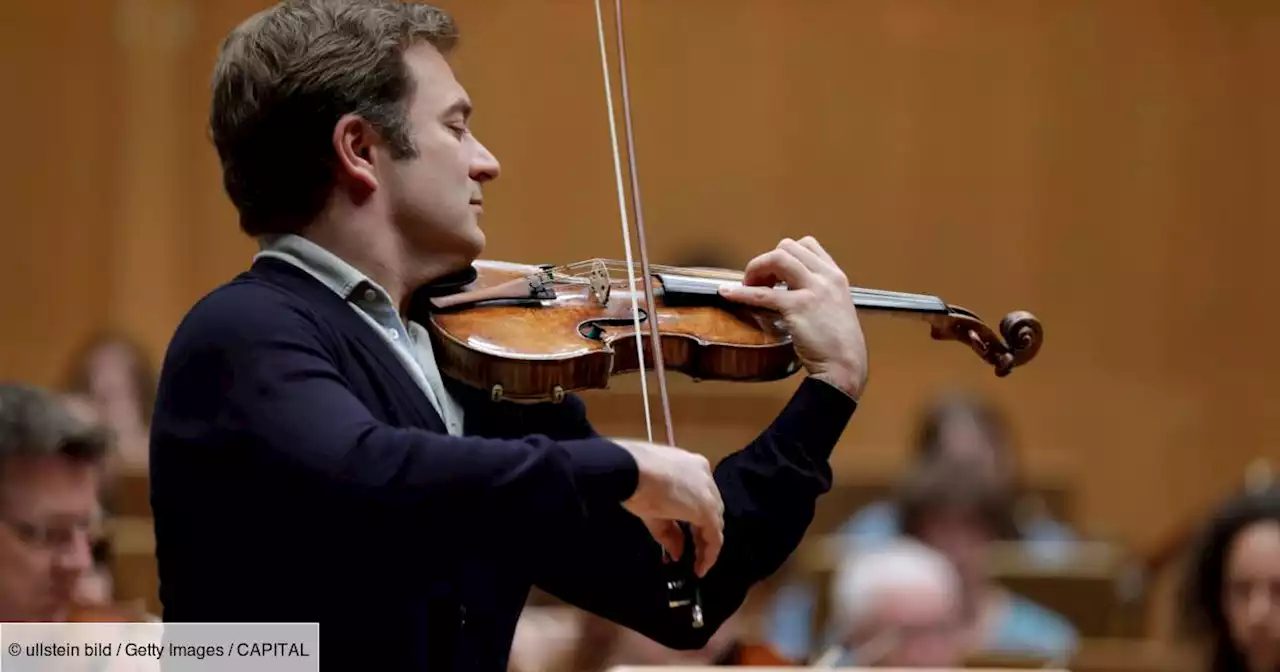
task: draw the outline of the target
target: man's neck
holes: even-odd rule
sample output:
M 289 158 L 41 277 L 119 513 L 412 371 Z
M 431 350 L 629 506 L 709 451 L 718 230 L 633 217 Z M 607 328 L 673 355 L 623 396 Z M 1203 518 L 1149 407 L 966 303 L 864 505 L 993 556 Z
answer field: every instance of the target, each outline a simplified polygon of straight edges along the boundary
M 310 226 L 302 235 L 354 267 L 387 291 L 394 304 L 402 309 L 411 294 L 422 282 L 404 251 L 404 246 L 398 235 L 387 226 L 352 226 L 348 223 L 322 217 Z M 360 235 L 353 234 L 357 230 L 362 230 Z

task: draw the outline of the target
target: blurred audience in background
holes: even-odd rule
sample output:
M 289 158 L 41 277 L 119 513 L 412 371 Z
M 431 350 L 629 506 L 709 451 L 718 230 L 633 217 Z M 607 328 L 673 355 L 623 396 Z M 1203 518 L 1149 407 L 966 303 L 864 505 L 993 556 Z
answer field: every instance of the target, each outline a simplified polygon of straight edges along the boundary
M 908 483 L 918 480 L 919 475 L 934 472 L 946 474 L 953 470 L 971 473 L 970 483 L 979 481 L 1001 511 L 984 511 L 984 526 L 960 526 L 959 531 L 981 532 L 984 539 L 1017 541 L 1026 545 L 1033 556 L 1047 563 L 1064 562 L 1078 536 L 1064 523 L 1053 518 L 1046 506 L 1023 505 L 1031 499 L 1024 491 L 1011 426 L 993 404 L 975 395 L 952 392 L 937 395 L 922 410 L 912 449 L 914 459 L 903 479 Z M 799 661 L 809 660 L 824 642 L 810 630 L 817 597 L 811 587 L 796 582 L 780 588 L 768 615 L 767 640 L 784 655 Z M 853 514 L 835 533 L 852 549 L 870 547 L 899 539 L 905 532 L 901 500 L 891 497 L 870 504 Z M 986 643 L 1000 650 L 1012 647 L 1021 650 L 1029 647 L 1019 629 L 1031 627 L 1030 614 L 1024 603 L 1014 601 L 1010 619 L 999 621 L 1001 627 L 1013 629 L 996 631 Z M 1058 628 L 1059 618 L 1042 627 L 1061 634 L 1049 636 L 1058 643 L 1030 646 L 1033 650 L 1058 650 L 1072 638 Z M 952 493 L 940 491 L 932 495 L 951 498 Z
M 1018 507 L 1030 488 L 1023 486 L 1008 425 L 992 405 L 970 395 L 946 394 L 926 405 L 915 437 L 912 463 L 890 494 L 853 512 L 835 531 L 838 560 L 827 592 L 831 611 L 820 632 L 812 632 L 816 603 L 812 586 L 780 576 L 755 592 L 701 651 L 674 651 L 606 620 L 563 606 L 530 608 L 522 618 L 511 654 L 510 672 L 598 672 L 619 665 L 768 666 L 807 664 L 876 667 L 960 667 L 975 654 L 1014 654 L 1046 660 L 1069 660 L 1082 641 L 1076 627 L 1053 609 L 1007 589 L 992 578 L 997 550 L 1016 543 L 1033 563 L 1069 563 L 1077 534 L 1043 507 Z M 0 618 L 19 621 L 60 619 L 75 605 L 108 605 L 114 598 L 110 539 L 103 535 L 103 498 L 120 469 L 146 470 L 148 420 L 155 389 L 149 359 L 131 338 L 105 333 L 90 339 L 72 362 L 65 387 L 58 392 L 17 384 L 0 387 L 0 496 Z M 1275 672 L 1280 664 L 1280 494 L 1266 462 L 1259 462 L 1248 473 L 1249 491 L 1225 503 L 1208 523 L 1190 562 L 1183 603 L 1184 621 L 1204 645 L 1212 672 Z
M 1064 523 L 1053 518 L 1044 506 L 1023 506 L 1023 482 L 1010 425 L 994 404 L 978 396 L 951 391 L 938 397 L 924 409 L 914 444 L 915 469 L 926 469 L 938 463 L 979 469 L 998 487 L 1007 491 L 1013 507 L 1013 536 L 1026 542 L 1040 554 L 1050 558 L 1061 553 L 1066 545 L 1077 540 L 1077 535 Z M 839 532 L 861 542 L 892 539 L 901 533 L 901 512 L 892 500 L 869 504 L 850 518 Z
M 675 665 L 698 666 L 767 666 L 790 665 L 791 661 L 779 655 L 768 646 L 755 641 L 749 623 L 761 593 L 759 589 L 749 594 L 742 608 L 727 620 L 702 649 L 687 651 L 668 648 L 643 635 L 595 615 L 564 607 L 532 607 L 525 610 L 518 627 L 509 667 L 512 672 L 597 672 L 616 666 L 658 666 Z
M 102 512 L 98 498 L 103 464 L 110 451 L 109 437 L 101 428 L 78 417 L 52 392 L 21 384 L 0 384 L 0 609 L 0 620 L 25 622 L 63 620 L 73 604 L 98 601 L 110 592 L 110 578 L 95 572 L 94 546 L 102 537 Z
M 961 634 L 961 588 L 958 573 L 946 557 L 925 545 L 911 540 L 900 540 L 866 551 L 855 551 L 843 559 L 832 582 L 832 637 L 828 651 L 819 658 L 819 665 L 862 666 L 946 667 L 961 665 L 964 652 Z
M 903 533 L 937 550 L 949 560 L 959 577 L 962 630 L 966 652 L 1030 655 L 1062 660 L 1075 650 L 1079 638 L 1076 629 L 1063 617 L 1024 597 L 1013 593 L 991 579 L 993 543 L 1009 538 L 1014 527 L 1010 491 L 977 464 L 949 464 L 939 460 L 914 473 L 901 490 L 897 504 Z
M 1211 672 L 1274 672 L 1280 668 L 1280 491 L 1272 486 L 1249 490 L 1223 503 L 1214 513 L 1201 533 L 1190 560 L 1184 595 L 1184 623 L 1190 633 L 1203 639 L 1208 653 L 1205 669 Z
M 150 357 L 138 341 L 124 334 L 105 331 L 91 337 L 73 357 L 65 377 L 64 387 L 69 402 L 85 415 L 92 411 L 101 423 L 113 433 L 114 450 L 110 461 L 113 474 L 121 470 L 146 470 L 149 459 L 150 422 L 156 390 L 155 372 Z

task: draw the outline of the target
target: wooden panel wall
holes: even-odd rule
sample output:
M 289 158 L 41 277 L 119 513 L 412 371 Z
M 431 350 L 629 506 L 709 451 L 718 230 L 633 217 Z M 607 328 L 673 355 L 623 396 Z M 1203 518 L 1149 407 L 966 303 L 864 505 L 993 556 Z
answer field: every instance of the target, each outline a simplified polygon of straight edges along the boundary
M 861 2 L 632 0 L 627 4 L 628 53 L 644 205 L 654 260 L 675 261 L 689 249 L 717 246 L 729 263 L 741 263 L 785 236 L 818 235 L 859 285 L 939 294 L 996 320 L 1007 310 L 1030 308 L 1044 320 L 1048 338 L 1039 362 L 999 382 L 962 346 L 931 343 L 922 325 L 879 319 L 866 323 L 874 360 L 871 390 L 836 459 L 842 474 L 897 466 L 917 403 L 940 386 L 971 386 L 996 395 L 1019 420 L 1030 470 L 1078 476 L 1084 522 L 1090 531 L 1147 542 L 1230 487 L 1249 458 L 1278 449 L 1280 430 L 1267 416 L 1277 405 L 1273 266 L 1280 215 L 1280 5 L 1268 0 L 1086 2 L 871 0 Z M 204 130 L 208 74 L 220 36 L 263 3 L 259 0 L 112 0 L 86 4 L 10 0 L 0 38 L 8 160 L 4 162 L 0 375 L 53 383 L 74 343 L 105 322 L 138 331 L 158 357 L 175 323 L 194 299 L 245 266 L 254 247 L 239 235 Z M 504 162 L 504 176 L 488 190 L 489 257 L 541 262 L 623 255 L 591 0 L 449 0 L 465 33 L 456 68 L 479 106 L 475 129 Z M 692 393 L 719 407 L 776 408 L 794 383 L 753 387 L 676 384 L 682 400 Z M 724 422 L 681 430 L 691 447 L 720 453 L 757 430 L 765 417 L 719 413 Z M 641 432 L 633 421 L 603 420 L 616 431 Z

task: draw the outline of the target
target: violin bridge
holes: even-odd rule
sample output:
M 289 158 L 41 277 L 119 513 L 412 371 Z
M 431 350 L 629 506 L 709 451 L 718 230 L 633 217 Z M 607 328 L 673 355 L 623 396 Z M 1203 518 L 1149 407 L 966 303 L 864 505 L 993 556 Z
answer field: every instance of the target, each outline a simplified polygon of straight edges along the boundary
M 591 293 L 600 306 L 606 306 L 609 300 L 611 292 L 611 281 L 608 270 L 604 262 L 598 258 L 592 261 L 590 270 L 587 277 Z

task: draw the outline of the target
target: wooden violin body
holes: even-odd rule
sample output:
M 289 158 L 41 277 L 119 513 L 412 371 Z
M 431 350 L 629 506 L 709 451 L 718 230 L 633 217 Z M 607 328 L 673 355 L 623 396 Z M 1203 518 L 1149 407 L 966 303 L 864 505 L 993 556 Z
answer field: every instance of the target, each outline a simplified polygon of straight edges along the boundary
M 431 297 L 430 315 L 425 318 L 442 371 L 460 381 L 491 392 L 493 398 L 527 402 L 560 401 L 567 392 L 606 388 L 611 377 L 634 371 L 654 366 L 650 319 L 655 319 L 664 366 L 698 380 L 769 381 L 788 377 L 802 368 L 789 335 L 776 314 L 727 301 L 717 293 L 719 284 L 741 282 L 741 273 L 719 269 L 694 269 L 653 266 L 648 278 L 655 315 L 645 309 L 645 288 L 632 286 L 625 262 L 591 260 L 560 267 L 535 266 L 493 261 L 476 261 L 474 280 L 450 293 Z M 1002 339 L 976 315 L 931 296 L 851 288 L 851 299 L 861 309 L 911 315 L 930 323 L 933 339 L 965 342 L 1001 376 L 1034 358 L 1044 334 L 1037 318 L 1026 312 L 1013 312 L 1001 322 Z M 642 347 L 634 347 L 638 332 Z

